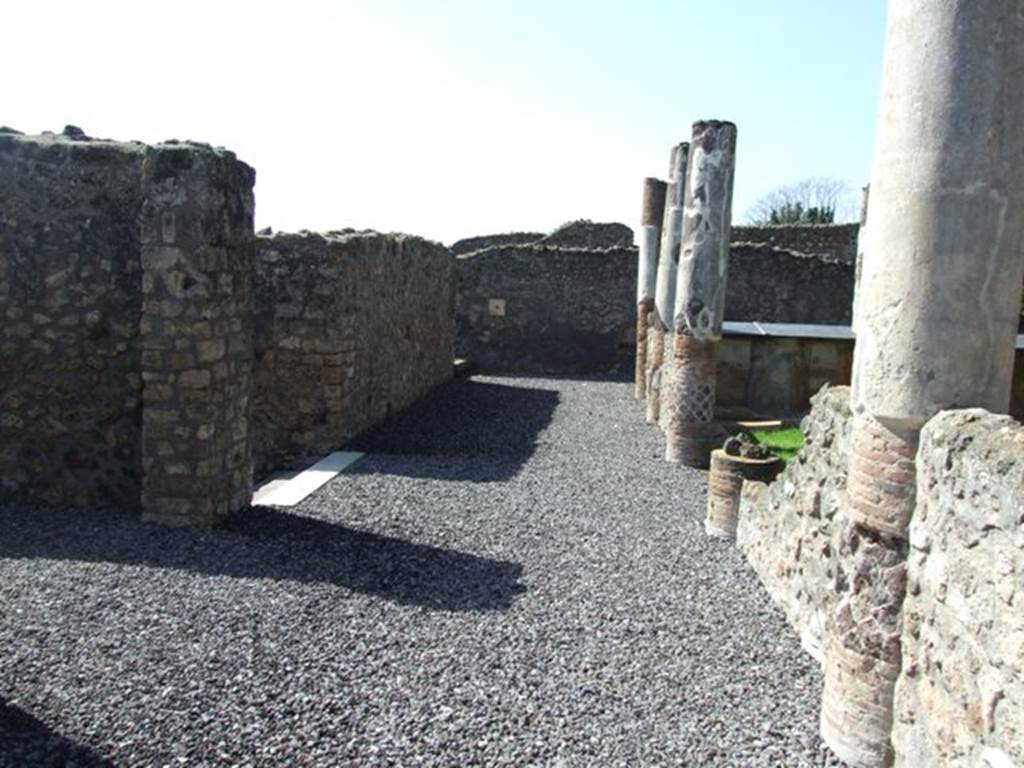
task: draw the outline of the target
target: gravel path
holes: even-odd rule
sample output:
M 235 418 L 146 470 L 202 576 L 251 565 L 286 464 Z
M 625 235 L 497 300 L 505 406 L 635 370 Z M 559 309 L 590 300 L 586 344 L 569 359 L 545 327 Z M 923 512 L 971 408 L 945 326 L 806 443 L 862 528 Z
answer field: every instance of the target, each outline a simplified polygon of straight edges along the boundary
M 0 765 L 137 765 L 648 766 L 838 766 L 816 736 L 820 675 L 735 549 L 703 535 L 704 481 L 702 474 L 662 463 L 659 441 L 623 382 L 480 378 L 453 383 L 437 398 L 359 442 L 370 454 L 293 511 L 249 510 L 218 530 L 172 530 L 105 511 L 0 509 Z

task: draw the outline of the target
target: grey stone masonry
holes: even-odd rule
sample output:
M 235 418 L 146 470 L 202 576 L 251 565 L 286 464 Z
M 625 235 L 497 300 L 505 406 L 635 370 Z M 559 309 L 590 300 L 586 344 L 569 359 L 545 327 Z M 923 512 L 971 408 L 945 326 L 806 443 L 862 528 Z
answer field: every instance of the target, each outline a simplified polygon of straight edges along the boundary
M 350 231 L 343 232 L 284 234 L 257 237 L 255 284 L 255 382 L 254 453 L 257 471 L 262 474 L 296 458 L 331 451 L 368 427 L 400 411 L 451 377 L 454 351 L 454 257 L 446 247 L 414 236 Z
M 137 505 L 141 488 L 141 397 L 139 324 L 141 307 L 138 219 L 142 196 L 139 169 L 145 145 L 75 139 L 61 135 L 26 136 L 0 132 L 0 492 L 23 494 L 52 503 Z
M 142 508 L 144 518 L 167 523 L 211 523 L 250 503 L 253 471 L 249 430 L 252 384 L 253 170 L 229 153 L 192 144 L 166 144 L 151 149 L 144 160 L 141 247 L 143 301 L 141 327 L 143 393 L 142 456 L 143 471 Z
M 53 503 L 108 504 L 141 511 L 146 518 L 174 523 L 209 523 L 250 501 L 251 461 L 248 436 L 251 369 L 252 170 L 229 152 L 198 144 L 173 142 L 152 146 L 93 139 L 71 126 L 61 135 L 28 136 L 0 131 L 0 311 L 4 319 L 0 337 L 0 467 L 4 491 Z
M 662 394 L 663 408 L 668 405 L 668 424 L 666 432 L 666 459 L 706 468 L 711 450 L 718 441 L 718 433 L 714 424 L 715 378 L 717 366 L 717 344 L 721 339 L 728 269 L 733 182 L 735 170 L 736 128 L 732 123 L 720 121 L 701 121 L 694 124 L 685 194 L 682 240 L 674 301 L 673 341 L 670 367 L 674 372 Z

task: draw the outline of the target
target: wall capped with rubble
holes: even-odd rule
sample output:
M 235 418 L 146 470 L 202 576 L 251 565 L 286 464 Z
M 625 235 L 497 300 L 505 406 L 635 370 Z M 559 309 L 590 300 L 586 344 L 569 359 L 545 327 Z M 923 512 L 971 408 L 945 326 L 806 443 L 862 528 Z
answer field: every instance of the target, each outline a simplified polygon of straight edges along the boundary
M 822 257 L 852 265 L 856 259 L 859 222 L 836 224 L 800 225 L 732 226 L 731 242 L 735 244 L 741 243 L 762 244 L 785 250 Z
M 400 411 L 451 376 L 454 351 L 453 291 L 453 256 L 447 248 L 414 236 L 351 232 L 283 234 L 257 237 L 255 321 L 255 392 L 254 447 L 258 473 L 294 458 L 329 451 L 390 414 Z

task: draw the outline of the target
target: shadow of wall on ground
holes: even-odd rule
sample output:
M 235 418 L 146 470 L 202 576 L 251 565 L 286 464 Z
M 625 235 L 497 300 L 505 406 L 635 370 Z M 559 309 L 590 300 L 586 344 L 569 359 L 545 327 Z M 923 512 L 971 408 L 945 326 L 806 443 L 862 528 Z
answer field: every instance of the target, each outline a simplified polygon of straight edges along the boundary
M 535 452 L 540 435 L 550 423 L 560 399 L 556 390 L 457 378 L 436 390 L 434 395 L 416 404 L 352 441 L 348 448 L 371 454 L 353 466 L 349 472 L 357 474 L 391 474 L 424 478 L 473 482 L 500 482 L 512 479 Z
M 56 732 L 49 726 L 25 710 L 0 696 L 0 768 L 26 768 L 30 766 L 65 766 L 77 768 L 114 768 L 115 764 L 89 748 Z
M 455 611 L 506 611 L 525 588 L 520 582 L 522 565 L 348 528 L 338 524 L 266 507 L 253 507 L 238 512 L 217 528 L 172 528 L 142 522 L 133 515 L 102 509 L 35 509 L 30 516 L 12 505 L 0 506 L 0 558 L 39 558 L 134 565 L 183 570 L 200 575 L 330 584 L 398 603 L 434 610 Z

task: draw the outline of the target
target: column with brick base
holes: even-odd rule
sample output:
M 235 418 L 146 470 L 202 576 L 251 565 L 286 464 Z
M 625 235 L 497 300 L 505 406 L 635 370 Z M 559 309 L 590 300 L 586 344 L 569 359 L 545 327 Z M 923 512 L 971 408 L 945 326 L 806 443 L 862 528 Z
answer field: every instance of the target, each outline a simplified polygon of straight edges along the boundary
M 890 0 L 883 85 L 858 300 L 852 403 L 855 414 L 847 482 L 846 525 L 839 554 L 837 585 L 842 594 L 829 627 L 821 724 L 823 737 L 840 758 L 855 768 L 887 766 L 895 759 L 891 736 L 894 685 L 902 665 L 900 641 L 908 525 L 913 513 L 916 485 L 914 460 L 920 427 L 941 409 L 976 406 L 1003 413 L 1008 407 L 1024 265 L 1024 98 L 1017 78 L 1024 69 L 1024 16 L 1015 0 Z
M 654 178 L 644 178 L 643 195 L 638 251 L 637 322 L 635 380 L 635 398 L 645 400 L 647 392 L 647 358 L 649 317 L 654 308 L 654 301 L 661 231 L 666 195 L 666 182 Z
M 682 143 L 672 148 L 663 219 L 655 291 L 655 303 L 648 335 L 649 342 L 647 359 L 648 375 L 646 419 L 648 423 L 659 423 L 660 409 L 660 389 L 665 373 L 663 369 L 666 335 L 671 329 L 672 317 L 683 215 L 683 194 L 689 155 L 689 144 Z
M 718 343 L 721 339 L 728 264 L 737 129 L 733 123 L 719 121 L 702 121 L 694 124 L 688 178 L 685 192 L 683 234 L 674 305 L 672 360 L 674 375 L 663 392 L 662 398 L 669 410 L 665 459 L 695 467 L 707 467 L 711 450 L 721 442 L 721 431 L 714 419 Z
M 252 360 L 253 183 L 254 171 L 228 152 L 199 145 L 171 143 L 148 149 L 143 165 L 142 274 L 143 301 L 141 326 L 143 386 L 142 397 L 143 518 L 170 524 L 211 524 L 249 503 L 252 489 L 252 460 L 249 433 Z

